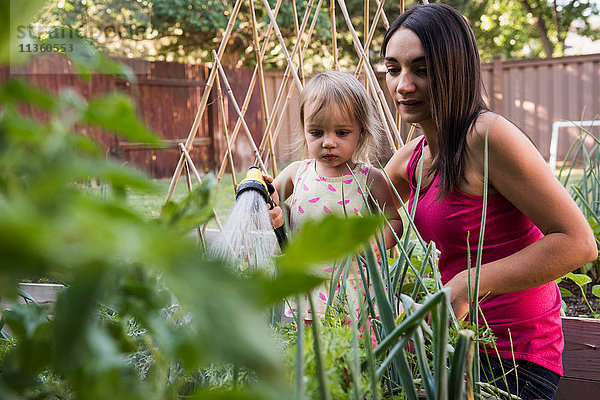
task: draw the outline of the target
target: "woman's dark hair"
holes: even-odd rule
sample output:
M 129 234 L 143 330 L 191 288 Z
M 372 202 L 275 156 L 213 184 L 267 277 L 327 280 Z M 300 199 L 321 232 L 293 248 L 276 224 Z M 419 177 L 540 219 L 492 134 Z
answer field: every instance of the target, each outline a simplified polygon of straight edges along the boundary
M 475 121 L 482 111 L 489 110 L 482 97 L 482 82 L 480 70 L 480 59 L 474 35 L 465 18 L 457 11 L 451 7 L 440 3 L 433 3 L 425 5 L 418 5 L 401 14 L 389 27 L 382 44 L 382 53 L 384 57 L 391 36 L 401 28 L 407 28 L 414 32 L 420 40 L 424 51 L 429 83 L 428 89 L 430 100 L 432 118 L 439 132 L 437 155 L 433 153 L 433 161 L 430 173 L 440 173 L 439 188 L 441 197 L 451 191 L 463 177 L 466 141 L 467 135 L 472 131 Z

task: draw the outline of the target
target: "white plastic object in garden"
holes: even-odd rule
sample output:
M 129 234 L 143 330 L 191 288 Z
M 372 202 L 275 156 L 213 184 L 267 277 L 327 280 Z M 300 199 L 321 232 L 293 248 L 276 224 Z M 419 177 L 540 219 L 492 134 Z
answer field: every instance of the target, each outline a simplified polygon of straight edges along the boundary
M 579 127 L 577 128 L 600 126 L 600 120 L 590 120 L 588 121 L 555 121 L 552 125 L 552 133 L 550 145 L 550 152 L 549 165 L 552 171 L 556 170 L 557 155 L 558 141 L 559 129 L 565 127 Z

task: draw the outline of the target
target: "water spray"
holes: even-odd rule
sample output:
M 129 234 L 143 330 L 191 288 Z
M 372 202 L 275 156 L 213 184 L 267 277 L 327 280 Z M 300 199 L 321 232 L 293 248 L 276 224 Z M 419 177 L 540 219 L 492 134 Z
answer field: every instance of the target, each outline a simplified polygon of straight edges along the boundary
M 236 203 L 241 194 L 247 191 L 254 191 L 260 193 L 260 194 L 271 210 L 276 205 L 271 197 L 275 190 L 272 184 L 264 180 L 262 171 L 258 166 L 253 166 L 249 168 L 245 177 L 240 183 L 237 188 L 236 195 Z M 284 226 L 282 226 L 274 229 L 275 234 L 280 248 L 284 247 L 286 240 L 286 236 Z
M 269 209 L 275 206 L 271 196 L 274 192 L 274 187 L 263 179 L 262 170 L 257 167 L 251 167 L 248 171 L 245 178 L 239 184 L 236 191 L 235 200 L 230 213 L 217 239 L 212 241 L 210 247 L 212 252 L 218 256 L 238 264 L 242 270 L 257 268 L 272 271 L 274 266 L 272 256 L 277 252 L 277 242 L 280 248 L 284 246 L 286 239 L 284 227 L 273 229 L 269 214 Z

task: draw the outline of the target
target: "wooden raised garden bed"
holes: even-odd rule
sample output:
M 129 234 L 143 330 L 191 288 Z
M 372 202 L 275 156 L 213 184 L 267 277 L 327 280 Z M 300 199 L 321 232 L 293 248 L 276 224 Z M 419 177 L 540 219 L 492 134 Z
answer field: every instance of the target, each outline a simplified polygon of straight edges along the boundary
M 600 399 L 600 319 L 568 317 L 563 317 L 563 330 L 565 338 L 565 348 L 563 354 L 564 375 L 559 384 L 558 391 L 553 400 L 587 400 Z

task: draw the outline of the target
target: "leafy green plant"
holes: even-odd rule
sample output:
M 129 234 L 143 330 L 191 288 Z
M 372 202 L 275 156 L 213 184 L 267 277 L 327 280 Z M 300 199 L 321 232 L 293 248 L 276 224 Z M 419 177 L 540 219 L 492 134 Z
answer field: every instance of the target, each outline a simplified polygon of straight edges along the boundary
M 569 149 L 564 163 L 559 172 L 558 177 L 568 189 L 588 221 L 595 235 L 597 244 L 600 248 L 600 140 L 588 130 L 574 123 L 578 129 L 579 133 Z M 587 264 L 580 269 L 581 272 L 589 275 L 595 283 L 600 282 L 600 261 L 596 260 Z M 582 167 L 582 174 L 576 181 L 572 179 L 574 167 L 579 165 Z
M 573 282 L 577 285 L 581 292 L 582 299 L 590 311 L 592 318 L 600 318 L 599 309 L 600 305 L 594 308 L 587 298 L 586 291 L 587 286 L 592 280 L 588 275 L 584 274 L 569 273 L 556 281 L 559 283 L 564 279 L 568 279 Z M 600 285 L 592 285 L 592 294 L 596 297 L 600 298 Z M 560 287 L 561 295 L 563 297 L 570 297 L 574 294 L 564 287 Z
M 133 141 L 153 142 L 157 138 L 137 119 L 131 101 L 121 94 L 110 94 L 87 101 L 66 88 L 55 96 L 20 81 L 7 81 L 0 89 L 0 296 L 7 301 L 16 299 L 18 281 L 40 275 L 67 285 L 59 295 L 51 318 L 48 309 L 35 304 L 13 305 L 2 313 L 2 323 L 11 330 L 0 365 L 0 396 L 4 399 L 165 399 L 188 398 L 268 399 L 312 396 L 319 398 L 416 398 L 421 390 L 431 399 L 458 399 L 478 391 L 474 342 L 481 338 L 462 329 L 452 314 L 447 294 L 440 283 L 435 245 L 422 241 L 409 217 L 409 233 L 399 242 L 400 257 L 377 261 L 370 246 L 362 248 L 385 222 L 380 217 L 350 218 L 328 217 L 317 223 L 307 223 L 289 243 L 284 254 L 276 258 L 277 272 L 273 277 L 262 271 L 235 272 L 224 262 L 207 255 L 187 233 L 210 217 L 215 195 L 215 180 L 209 177 L 181 201 L 166 204 L 159 218 L 148 218 L 130 208 L 126 199 L 131 190 L 153 192 L 157 188 L 144 174 L 105 158 L 92 141 L 75 133 L 77 124 L 89 124 L 115 132 Z M 334 315 L 324 322 L 316 320 L 307 331 L 297 320 L 295 335 L 295 361 L 293 378 L 285 373 L 277 340 L 267 322 L 266 310 L 287 298 L 305 293 L 323 280 L 308 273 L 312 264 L 342 258 L 358 252 L 364 283 L 370 281 L 374 288 L 358 318 L 348 312 L 349 322 Z M 40 120 L 19 113 L 21 104 L 31 105 L 46 116 Z M 103 64 L 94 52 L 86 71 Z M 92 179 L 102 184 L 101 193 L 90 190 L 87 184 Z M 373 344 L 366 316 L 370 317 L 377 343 Z M 379 239 L 381 255 L 386 244 Z
M 222 262 L 208 257 L 186 233 L 210 217 L 216 180 L 209 178 L 180 202 L 166 204 L 159 219 L 145 218 L 128 208 L 125 196 L 129 189 L 153 191 L 153 185 L 144 175 L 105 159 L 93 143 L 70 131 L 75 123 L 99 124 L 115 129 L 114 122 L 104 123 L 105 118 L 135 121 L 135 113 L 128 98 L 112 94 L 113 104 L 94 115 L 99 100 L 88 103 L 66 91 L 56 97 L 19 81 L 9 81 L 0 90 L 3 102 L 0 127 L 4 146 L 0 152 L 0 237 L 1 294 L 4 299 L 15 299 L 17 283 L 28 276 L 48 276 L 68 286 L 58 297 L 52 319 L 47 309 L 36 304 L 14 305 L 2 313 L 2 322 L 13 332 L 0 368 L 0 392 L 2 398 L 123 398 L 166 399 L 186 395 L 207 398 L 237 397 L 270 398 L 287 397 L 288 391 L 275 345 L 270 338 L 263 310 L 287 296 L 303 292 L 321 281 L 307 273 L 309 264 L 354 251 L 381 225 L 379 219 L 329 219 L 308 228 L 289 244 L 289 251 L 278 259 L 279 273 L 273 278 L 259 271 L 241 275 Z M 46 123 L 19 114 L 17 103 L 37 104 L 48 114 Z M 121 132 L 149 141 L 150 133 L 133 121 Z M 232 371 L 231 385 L 221 385 L 214 379 L 214 371 Z M 107 187 L 101 195 L 85 188 L 91 176 Z M 336 241 L 314 241 L 314 237 L 336 237 Z
M 561 168 L 558 176 L 570 190 L 571 194 L 581 209 L 594 233 L 598 247 L 600 248 L 600 140 L 584 127 L 574 124 L 580 131 L 567 153 L 566 161 Z M 598 309 L 594 309 L 587 298 L 585 287 L 592 282 L 592 294 L 600 299 L 600 261 L 600 257 L 594 261 L 587 264 L 578 269 L 578 274 L 570 273 L 561 279 L 568 278 L 579 286 L 583 300 L 590 310 L 593 317 L 599 318 Z M 571 179 L 574 167 L 581 164 L 582 170 L 581 177 L 573 183 L 574 179 Z M 573 294 L 561 287 L 562 294 L 566 297 Z
M 309 288 L 315 280 L 298 267 L 274 280 L 259 273 L 242 277 L 230 270 L 228 265 L 205 254 L 186 233 L 211 215 L 216 180 L 209 178 L 179 203 L 167 204 L 160 219 L 145 218 L 128 207 L 126 197 L 129 190 L 152 192 L 156 187 L 144 174 L 106 158 L 93 141 L 75 132 L 77 124 L 89 124 L 119 133 L 134 141 L 154 142 L 158 139 L 138 120 L 130 98 L 116 92 L 87 101 L 65 87 L 56 96 L 18 80 L 9 80 L 0 87 L 0 286 L 0 298 L 9 303 L 17 298 L 17 282 L 42 275 L 67 286 L 58 296 L 52 318 L 48 308 L 35 304 L 14 304 L 2 312 L 2 326 L 8 327 L 0 369 L 0 397 L 4 399 L 50 398 L 99 399 L 168 399 L 186 395 L 207 398 L 283 398 L 289 390 L 282 373 L 280 361 L 263 316 L 263 309 L 286 296 Z M 248 371 L 252 385 L 215 388 L 204 373 L 214 365 L 232 365 L 235 371 Z M 34 106 L 44 117 L 39 119 L 20 114 L 20 105 Z M 90 190 L 86 185 L 92 179 L 102 184 L 102 194 Z M 102 55 L 92 54 L 89 67 Z

